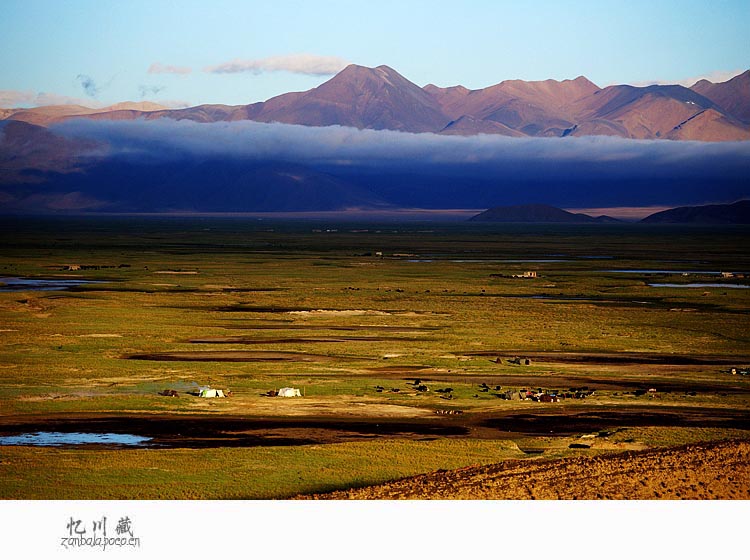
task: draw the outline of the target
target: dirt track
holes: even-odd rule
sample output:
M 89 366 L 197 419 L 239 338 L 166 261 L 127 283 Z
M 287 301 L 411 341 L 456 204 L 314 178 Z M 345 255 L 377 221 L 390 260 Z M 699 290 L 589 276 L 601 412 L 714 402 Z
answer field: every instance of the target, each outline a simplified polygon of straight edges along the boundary
M 424 474 L 382 485 L 309 497 L 315 499 L 583 499 L 750 499 L 750 441 L 730 441 L 708 444 L 697 444 L 662 450 L 653 450 L 595 457 L 585 457 L 544 462 L 529 462 L 509 461 L 505 463 Z

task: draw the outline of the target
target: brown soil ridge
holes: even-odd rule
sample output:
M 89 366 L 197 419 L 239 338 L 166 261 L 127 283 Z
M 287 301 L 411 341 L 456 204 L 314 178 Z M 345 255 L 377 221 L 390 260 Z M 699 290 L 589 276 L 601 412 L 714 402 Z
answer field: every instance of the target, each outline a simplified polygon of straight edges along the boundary
M 547 351 L 545 352 L 517 350 L 484 350 L 463 352 L 462 355 L 495 357 L 502 359 L 508 359 L 514 357 L 529 358 L 532 362 L 553 363 L 572 363 L 605 365 L 610 364 L 625 365 L 623 364 L 646 365 L 656 364 L 661 365 L 738 365 L 750 361 L 750 356 L 746 355 L 724 356 L 691 354 L 690 355 L 665 354 L 641 352 L 572 352 Z
M 627 452 L 619 454 L 572 458 L 541 462 L 509 461 L 497 464 L 468 467 L 452 471 L 438 471 L 375 486 L 301 497 L 315 499 L 387 499 L 469 499 L 473 500 L 520 499 L 564 500 L 627 499 L 647 500 L 660 499 L 722 499 L 750 499 L 750 440 L 735 440 L 711 443 L 693 444 L 667 449 Z
M 209 361 L 230 362 L 326 362 L 333 361 L 337 358 L 332 356 L 295 352 L 251 351 L 230 350 L 226 351 L 186 351 L 142 353 L 123 356 L 124 359 L 153 361 L 192 361 L 205 362 Z
M 427 338 L 405 337 L 406 336 L 394 337 L 371 336 L 365 337 L 344 336 L 332 337 L 334 336 L 323 337 L 290 337 L 260 338 L 252 338 L 237 336 L 227 336 L 223 337 L 206 337 L 194 339 L 187 341 L 194 344 L 238 344 L 253 345 L 278 344 L 332 343 L 365 342 L 420 342 L 434 340 Z

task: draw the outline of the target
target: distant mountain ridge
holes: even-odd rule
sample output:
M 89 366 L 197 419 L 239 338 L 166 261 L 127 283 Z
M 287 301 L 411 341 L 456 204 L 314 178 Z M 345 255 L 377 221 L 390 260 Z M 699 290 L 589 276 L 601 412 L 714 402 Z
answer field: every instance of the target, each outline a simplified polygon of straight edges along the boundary
M 640 222 L 653 224 L 662 223 L 709 224 L 750 224 L 750 200 L 743 200 L 730 204 L 726 204 L 680 207 L 655 213 L 645 218 Z
M 491 208 L 469 219 L 469 221 L 482 222 L 509 223 L 615 223 L 620 221 L 607 216 L 592 217 L 586 214 L 573 213 L 552 206 L 539 204 L 500 206 Z
M 45 126 L 72 118 L 119 120 L 171 118 L 207 122 L 246 120 L 316 126 L 342 125 L 365 129 L 460 135 L 492 134 L 515 137 L 554 137 L 604 135 L 628 138 L 715 141 L 750 140 L 750 69 L 722 84 L 701 80 L 690 88 L 677 85 L 655 85 L 644 87 L 617 85 L 600 88 L 583 76 L 570 80 L 523 81 L 510 79 L 483 89 L 470 90 L 462 86 L 442 88 L 431 84 L 419 87 L 388 66 L 368 67 L 350 65 L 324 83 L 308 91 L 287 93 L 262 102 L 236 106 L 222 105 L 202 105 L 181 109 L 168 109 L 149 103 L 121 103 L 100 110 L 77 106 L 57 106 L 0 111 L 0 117 Z
M 493 207 L 470 218 L 469 221 L 503 223 L 620 223 L 620 220 L 604 215 L 596 217 L 580 213 L 572 213 L 556 207 L 540 204 L 530 204 Z M 639 223 L 656 224 L 750 224 L 750 200 L 743 200 L 730 204 L 721 204 L 679 207 L 654 213 L 642 219 Z
M 742 74 L 726 82 L 720 83 L 713 83 L 707 80 L 701 80 L 692 86 L 691 89 L 716 103 L 721 108 L 746 124 L 750 124 L 750 69 Z

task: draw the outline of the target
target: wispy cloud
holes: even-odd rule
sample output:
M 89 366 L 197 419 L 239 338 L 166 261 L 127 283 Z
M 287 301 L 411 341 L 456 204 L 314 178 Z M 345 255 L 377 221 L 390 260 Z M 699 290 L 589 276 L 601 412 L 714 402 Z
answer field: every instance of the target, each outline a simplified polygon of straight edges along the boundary
M 138 88 L 140 98 L 143 99 L 148 96 L 153 96 L 157 95 L 162 91 L 167 88 L 165 86 L 151 85 L 139 85 Z
M 705 74 L 686 78 L 675 81 L 663 80 L 654 80 L 638 82 L 629 84 L 638 87 L 643 87 L 653 85 L 681 85 L 685 87 L 690 87 L 699 81 L 704 80 L 704 79 L 714 83 L 719 83 L 727 81 L 742 73 L 745 70 L 739 69 L 738 70 L 724 71 L 716 71 Z
M 284 71 L 293 73 L 317 76 L 333 75 L 345 68 L 350 63 L 343 59 L 336 57 L 301 53 L 277 56 L 260 59 L 236 59 L 232 61 L 216 65 L 205 67 L 206 72 L 219 74 L 246 73 L 259 74 L 265 72 Z
M 150 74 L 169 74 L 186 75 L 192 73 L 192 68 L 188 67 L 170 65 L 166 65 L 156 62 L 150 65 L 147 72 Z
M 0 90 L 0 107 L 7 108 L 36 107 L 54 105 L 82 105 L 94 108 L 101 106 L 100 103 L 89 99 L 85 99 L 61 95 L 53 93 L 11 90 Z
M 85 94 L 91 97 L 97 97 L 101 89 L 90 76 L 82 74 L 76 75 L 76 80 L 78 81 L 82 88 Z

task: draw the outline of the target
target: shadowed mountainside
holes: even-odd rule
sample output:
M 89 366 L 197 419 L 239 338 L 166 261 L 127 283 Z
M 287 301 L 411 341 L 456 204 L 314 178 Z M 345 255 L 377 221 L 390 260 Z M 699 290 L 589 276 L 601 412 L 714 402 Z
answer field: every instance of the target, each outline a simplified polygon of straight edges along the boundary
M 679 207 L 653 214 L 640 221 L 644 223 L 674 223 L 717 224 L 750 224 L 750 200 L 742 200 L 732 204 Z

